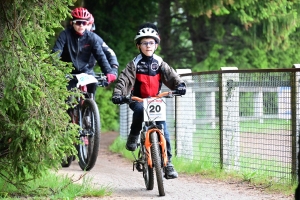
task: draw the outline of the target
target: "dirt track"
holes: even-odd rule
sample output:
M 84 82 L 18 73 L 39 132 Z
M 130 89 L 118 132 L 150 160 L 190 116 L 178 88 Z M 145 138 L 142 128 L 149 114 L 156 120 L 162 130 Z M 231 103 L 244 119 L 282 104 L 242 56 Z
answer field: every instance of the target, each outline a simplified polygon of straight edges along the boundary
M 155 199 L 157 198 L 169 200 L 179 199 L 216 200 L 290 200 L 295 199 L 291 196 L 287 196 L 280 194 L 270 194 L 241 183 L 228 183 L 200 178 L 201 177 L 179 174 L 179 178 L 171 180 L 164 179 L 164 183 L 166 196 L 159 198 L 156 183 L 153 190 L 149 191 L 145 189 L 144 181 L 140 172 L 132 171 L 132 163 L 121 156 L 120 155 L 109 152 L 108 147 L 119 134 L 111 131 L 110 133 L 101 134 L 101 139 L 99 156 L 95 166 L 86 176 L 91 177 L 95 187 L 108 186 L 113 189 L 113 194 L 100 199 L 120 199 L 124 200 L 141 199 Z M 73 175 L 75 179 L 84 173 L 79 167 L 77 162 L 75 160 L 70 167 L 61 169 L 58 173 Z

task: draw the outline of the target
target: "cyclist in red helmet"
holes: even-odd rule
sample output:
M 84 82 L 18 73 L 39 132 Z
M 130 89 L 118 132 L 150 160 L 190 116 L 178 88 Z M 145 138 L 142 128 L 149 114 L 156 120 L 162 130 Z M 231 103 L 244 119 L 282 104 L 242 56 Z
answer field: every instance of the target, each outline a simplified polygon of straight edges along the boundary
M 60 33 L 58 37 L 52 50 L 52 52 L 59 52 L 58 54 L 61 58 L 62 61 L 68 62 L 72 62 L 74 68 L 71 74 L 77 74 L 81 73 L 94 74 L 94 70 L 89 67 L 89 61 L 92 54 L 97 61 L 101 68 L 101 70 L 107 77 L 108 82 L 110 83 L 115 81 L 117 77 L 118 73 L 118 65 L 111 66 L 108 61 L 103 51 L 97 35 L 92 32 L 87 30 L 87 25 L 91 16 L 87 9 L 80 7 L 76 8 L 71 12 L 72 18 L 70 22 L 71 26 Z M 95 93 L 97 86 L 96 84 L 88 84 L 88 92 Z M 77 81 L 72 79 L 67 87 L 69 89 L 76 87 Z

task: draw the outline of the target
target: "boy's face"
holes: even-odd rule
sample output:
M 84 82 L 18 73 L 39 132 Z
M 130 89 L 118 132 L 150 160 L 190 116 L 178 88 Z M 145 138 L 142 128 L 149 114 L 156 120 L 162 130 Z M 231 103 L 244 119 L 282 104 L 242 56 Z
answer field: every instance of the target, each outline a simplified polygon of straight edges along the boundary
M 141 44 L 137 44 L 137 46 L 140 50 L 141 48 L 142 53 L 147 56 L 151 56 L 153 55 L 155 50 L 157 49 L 158 45 L 153 38 L 143 38 L 140 43 Z

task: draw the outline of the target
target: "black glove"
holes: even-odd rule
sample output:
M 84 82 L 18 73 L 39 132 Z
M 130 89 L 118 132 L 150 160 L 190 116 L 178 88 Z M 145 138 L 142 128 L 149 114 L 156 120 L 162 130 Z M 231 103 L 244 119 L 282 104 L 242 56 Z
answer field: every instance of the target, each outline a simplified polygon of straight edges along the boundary
M 187 94 L 186 93 L 186 87 L 184 83 L 180 83 L 177 87 L 177 89 L 176 89 L 178 93 L 178 94 L 183 95 Z
M 121 95 L 119 94 L 114 94 L 112 98 L 112 102 L 115 104 L 121 104 L 123 101 L 123 99 Z

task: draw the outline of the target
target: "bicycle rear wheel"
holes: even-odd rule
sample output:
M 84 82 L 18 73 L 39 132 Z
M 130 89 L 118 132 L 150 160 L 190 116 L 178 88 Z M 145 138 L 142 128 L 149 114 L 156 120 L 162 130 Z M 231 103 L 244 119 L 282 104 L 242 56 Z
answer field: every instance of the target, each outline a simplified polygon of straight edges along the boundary
M 91 99 L 85 99 L 83 105 L 81 106 L 82 120 L 81 126 L 82 130 L 82 134 L 80 136 L 80 143 L 77 147 L 78 152 L 79 164 L 80 168 L 87 171 L 91 170 L 94 166 L 96 162 L 98 155 L 100 140 L 101 127 L 100 122 L 100 116 L 99 112 L 98 107 L 95 101 Z
M 151 150 L 152 162 L 153 166 L 155 169 L 156 176 L 158 187 L 159 195 L 161 196 L 165 196 L 165 194 L 163 182 L 163 171 L 161 158 L 161 152 L 160 147 L 158 141 L 158 136 L 156 132 L 152 132 L 150 136 L 151 146 Z

